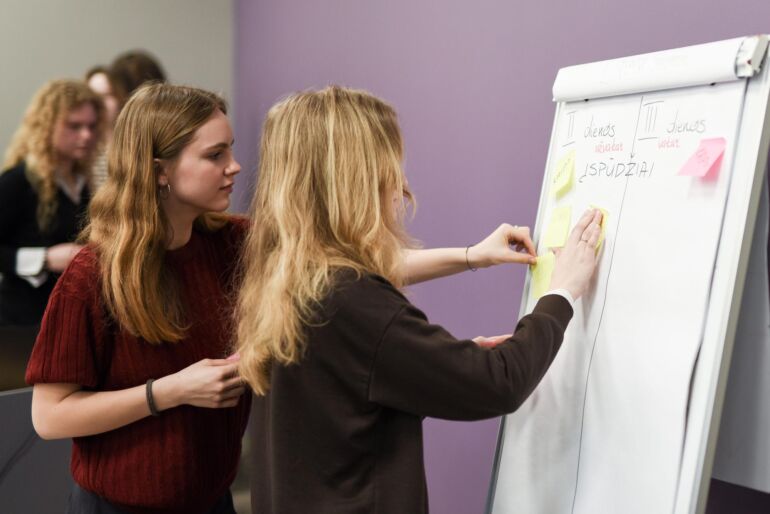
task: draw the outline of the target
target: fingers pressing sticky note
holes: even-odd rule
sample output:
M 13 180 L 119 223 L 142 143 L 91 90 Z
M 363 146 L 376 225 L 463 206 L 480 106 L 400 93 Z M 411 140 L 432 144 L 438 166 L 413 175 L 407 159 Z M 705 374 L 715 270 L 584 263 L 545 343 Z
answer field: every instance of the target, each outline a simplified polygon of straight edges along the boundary
M 693 176 L 708 179 L 716 179 L 719 175 L 726 142 L 724 138 L 710 138 L 701 140 L 700 144 L 696 152 L 692 155 L 681 169 L 678 174 L 685 176 Z
M 555 254 L 549 251 L 544 254 L 537 257 L 537 264 L 530 266 L 532 275 L 531 286 L 532 293 L 534 298 L 538 299 L 548 291 L 555 262 Z
M 565 206 L 556 208 L 551 212 L 550 222 L 543 238 L 543 245 L 547 248 L 558 248 L 563 247 L 567 239 L 571 222 L 571 216 L 572 210 L 570 206 Z
M 591 205 L 590 208 L 599 210 L 602 214 L 602 218 L 600 228 L 601 228 L 601 232 L 596 246 L 597 252 L 600 250 L 603 243 L 605 239 L 606 230 L 608 219 L 609 214 L 607 210 L 595 205 Z
M 572 150 L 565 155 L 557 162 L 552 181 L 552 188 L 554 196 L 558 198 L 564 195 L 572 188 L 574 179 L 575 158 L 576 154 L 575 150 Z

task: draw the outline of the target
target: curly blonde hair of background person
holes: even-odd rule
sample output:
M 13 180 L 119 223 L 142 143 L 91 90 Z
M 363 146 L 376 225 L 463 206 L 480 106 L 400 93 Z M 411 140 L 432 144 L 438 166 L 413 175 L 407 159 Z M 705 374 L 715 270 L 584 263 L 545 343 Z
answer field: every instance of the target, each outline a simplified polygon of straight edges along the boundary
M 171 227 L 161 204 L 161 191 L 157 183 L 158 171 L 155 158 L 173 164 L 198 130 L 219 110 L 226 114 L 225 101 L 215 94 L 196 88 L 163 84 L 141 87 L 129 100 L 118 117 L 108 155 L 109 177 L 92 199 L 89 209 L 90 222 L 81 235 L 80 240 L 94 246 L 100 262 L 102 295 L 109 312 L 128 332 L 151 343 L 176 342 L 183 338 L 187 323 L 178 285 L 163 263 Z M 224 226 L 229 218 L 226 214 L 209 212 L 198 217 L 194 223 L 199 230 L 214 231 Z
M 57 156 L 52 142 L 54 130 L 69 112 L 87 103 L 92 104 L 97 114 L 98 124 L 96 128 L 97 139 L 101 137 L 104 120 L 104 108 L 100 97 L 89 88 L 84 82 L 72 80 L 55 80 L 49 82 L 37 91 L 26 111 L 21 124 L 13 136 L 10 144 L 6 151 L 3 166 L 4 170 L 14 167 L 24 161 L 26 165 L 26 177 L 38 195 L 37 220 L 39 228 L 44 232 L 50 227 L 58 208 L 56 176 Z M 75 162 L 74 172 L 90 179 L 91 161 L 101 141 L 97 141 L 89 158 Z
M 403 145 L 395 111 L 388 104 L 365 92 L 333 86 L 319 91 L 298 93 L 277 104 L 269 111 L 264 124 L 260 149 L 259 182 L 250 213 L 253 223 L 244 248 L 240 289 L 236 315 L 240 373 L 258 395 L 269 391 L 270 369 L 274 362 L 285 364 L 299 362 L 304 348 L 304 326 L 318 322 L 315 311 L 333 285 L 335 272 L 343 268 L 381 275 L 398 287 L 402 285 L 402 250 L 411 243 L 403 227 L 405 202 L 393 202 L 393 194 L 398 191 L 411 201 L 402 167 Z

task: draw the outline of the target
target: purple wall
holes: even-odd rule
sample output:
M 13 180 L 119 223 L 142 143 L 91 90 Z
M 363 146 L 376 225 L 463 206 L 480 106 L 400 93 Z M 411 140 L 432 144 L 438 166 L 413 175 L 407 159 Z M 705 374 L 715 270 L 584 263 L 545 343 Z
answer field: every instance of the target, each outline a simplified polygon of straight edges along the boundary
M 420 206 L 410 229 L 427 246 L 462 246 L 476 241 L 504 221 L 522 225 L 533 225 L 554 111 L 550 91 L 557 69 L 563 66 L 770 31 L 770 2 L 766 0 L 723 1 L 711 0 L 648 1 L 614 0 L 515 2 L 507 1 L 313 0 L 245 1 L 236 3 L 235 123 L 238 155 L 245 169 L 254 168 L 260 126 L 266 110 L 280 97 L 292 91 L 335 83 L 369 90 L 390 102 L 399 113 L 406 143 L 407 174 Z M 430 420 L 425 424 L 427 468 L 432 512 L 439 514 L 475 514 L 483 511 L 496 440 L 497 422 L 453 423 Z M 436 322 L 441 323 L 458 336 L 493 335 L 512 330 L 518 311 L 525 270 L 510 267 L 469 273 L 412 289 L 412 298 Z M 246 209 L 254 174 L 241 173 L 235 206 Z

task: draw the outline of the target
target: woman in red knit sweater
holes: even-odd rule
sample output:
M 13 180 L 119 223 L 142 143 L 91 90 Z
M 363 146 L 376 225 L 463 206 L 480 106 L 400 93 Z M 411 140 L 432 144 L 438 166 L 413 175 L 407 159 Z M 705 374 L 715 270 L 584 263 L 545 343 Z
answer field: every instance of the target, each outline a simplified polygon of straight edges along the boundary
M 234 177 L 241 169 L 232 152 L 233 137 L 223 100 L 212 93 L 188 87 L 153 85 L 140 90 L 130 99 L 118 118 L 109 158 L 110 178 L 90 204 L 90 224 L 82 235 L 87 246 L 74 259 L 52 293 L 27 370 L 26 381 L 33 385 L 32 420 L 41 438 L 73 438 L 71 469 L 76 485 L 70 500 L 69 512 L 131 512 L 234 513 L 229 487 L 237 471 L 241 438 L 247 422 L 250 401 L 237 374 L 237 360 L 227 357 L 232 353 L 230 285 L 245 223 L 221 214 L 228 208 Z

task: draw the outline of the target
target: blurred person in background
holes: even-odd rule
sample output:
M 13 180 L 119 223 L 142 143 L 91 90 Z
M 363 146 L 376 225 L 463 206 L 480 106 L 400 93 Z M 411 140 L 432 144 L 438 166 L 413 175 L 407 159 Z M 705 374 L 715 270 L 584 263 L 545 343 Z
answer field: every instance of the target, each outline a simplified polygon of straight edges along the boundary
M 145 83 L 154 82 L 166 82 L 166 76 L 160 64 L 149 53 L 139 50 L 134 50 L 118 55 L 109 67 L 99 65 L 92 68 L 87 72 L 85 78 L 88 85 L 93 91 L 100 95 L 105 105 L 106 115 L 105 125 L 104 144 L 98 151 L 94 159 L 92 170 L 91 185 L 94 192 L 104 184 L 108 175 L 107 155 L 112 138 L 112 133 L 117 115 L 135 90 Z
M 166 74 L 158 61 L 147 52 L 140 50 L 133 50 L 120 55 L 110 64 L 109 71 L 115 94 L 118 100 L 120 109 L 124 105 L 134 91 L 146 83 L 161 82 L 167 82 Z
M 99 65 L 91 68 L 86 74 L 85 79 L 89 88 L 101 97 L 105 108 L 105 115 L 103 135 L 103 144 L 98 150 L 94 158 L 91 173 L 91 189 L 94 193 L 107 179 L 107 151 L 112 138 L 114 124 L 120 109 L 120 103 L 115 93 L 114 83 L 109 68 Z
M 59 276 L 80 248 L 74 241 L 78 234 L 90 200 L 89 182 L 92 158 L 100 140 L 105 111 L 103 101 L 84 82 L 72 80 L 54 80 L 44 85 L 34 96 L 6 151 L 0 181 L 0 273 L 4 274 L 0 287 L 0 324 L 31 325 L 39 323 L 49 296 Z

